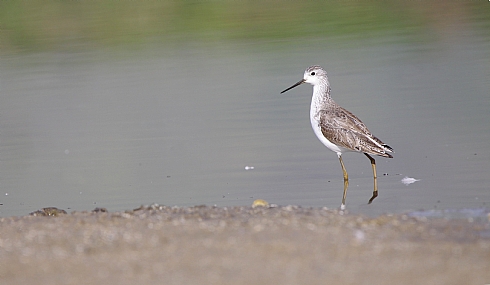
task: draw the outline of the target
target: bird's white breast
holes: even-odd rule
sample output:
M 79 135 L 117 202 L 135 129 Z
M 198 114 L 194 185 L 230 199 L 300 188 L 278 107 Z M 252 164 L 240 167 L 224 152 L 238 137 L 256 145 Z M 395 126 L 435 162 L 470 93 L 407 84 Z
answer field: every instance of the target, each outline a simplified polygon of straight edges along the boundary
M 319 111 L 321 111 L 321 103 L 313 96 L 310 109 L 310 120 L 312 127 L 313 130 L 318 139 L 329 149 L 334 152 L 340 157 L 341 153 L 346 151 L 346 149 L 338 146 L 328 140 L 323 134 L 321 130 L 320 123 Z

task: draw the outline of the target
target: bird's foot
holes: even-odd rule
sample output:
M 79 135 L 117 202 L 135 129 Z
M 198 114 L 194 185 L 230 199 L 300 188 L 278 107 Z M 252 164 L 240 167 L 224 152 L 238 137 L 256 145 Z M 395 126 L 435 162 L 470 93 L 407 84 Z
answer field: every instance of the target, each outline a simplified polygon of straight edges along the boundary
M 374 199 L 378 196 L 378 192 L 376 191 L 374 191 L 373 194 L 373 196 L 369 199 L 368 204 L 371 204 Z

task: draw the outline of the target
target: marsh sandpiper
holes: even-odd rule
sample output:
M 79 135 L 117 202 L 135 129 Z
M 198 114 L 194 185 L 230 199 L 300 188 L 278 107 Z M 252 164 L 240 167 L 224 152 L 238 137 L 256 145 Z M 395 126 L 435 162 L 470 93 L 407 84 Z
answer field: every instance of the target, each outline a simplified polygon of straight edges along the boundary
M 310 121 L 315 134 L 322 143 L 329 149 L 337 154 L 342 168 L 344 180 L 344 189 L 341 207 L 341 211 L 345 209 L 346 194 L 348 186 L 348 175 L 343 162 L 342 157 L 342 152 L 358 152 L 363 153 L 370 160 L 373 172 L 374 182 L 374 187 L 373 194 L 368 203 L 370 204 L 378 195 L 376 164 L 374 158 L 370 155 L 376 155 L 388 158 L 392 158 L 393 149 L 372 134 L 363 122 L 352 113 L 338 105 L 331 97 L 331 88 L 328 80 L 327 73 L 322 67 L 315 65 L 307 68 L 302 79 L 290 87 L 281 92 L 281 94 L 304 83 L 308 83 L 313 85 L 313 92 L 310 110 Z

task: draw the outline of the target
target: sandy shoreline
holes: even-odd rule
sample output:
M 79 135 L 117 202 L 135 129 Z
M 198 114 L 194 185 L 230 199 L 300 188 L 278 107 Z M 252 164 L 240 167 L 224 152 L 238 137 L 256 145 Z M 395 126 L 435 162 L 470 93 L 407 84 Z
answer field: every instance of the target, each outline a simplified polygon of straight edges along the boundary
M 32 216 L 0 218 L 0 284 L 275 284 L 395 284 L 490 284 L 490 230 L 488 221 L 482 223 L 460 220 L 414 218 L 403 215 L 369 218 L 326 209 L 289 206 L 272 208 L 230 207 L 169 207 L 156 205 L 125 212 L 77 212 L 54 217 Z

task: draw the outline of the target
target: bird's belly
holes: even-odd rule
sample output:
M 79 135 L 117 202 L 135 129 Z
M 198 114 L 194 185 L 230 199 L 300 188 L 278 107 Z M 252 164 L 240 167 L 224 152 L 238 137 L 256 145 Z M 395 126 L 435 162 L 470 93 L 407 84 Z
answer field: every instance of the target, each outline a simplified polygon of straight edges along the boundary
M 315 134 L 320 141 L 329 149 L 334 152 L 339 156 L 344 152 L 348 151 L 348 149 L 339 146 L 333 143 L 326 138 L 323 134 L 320 127 L 318 122 L 313 118 L 312 117 L 311 122 L 312 128 Z

